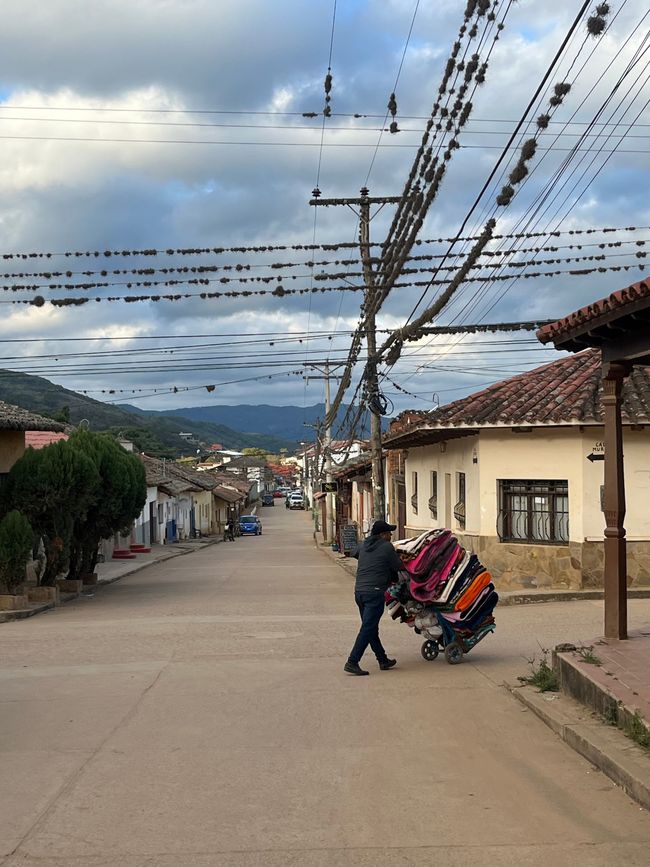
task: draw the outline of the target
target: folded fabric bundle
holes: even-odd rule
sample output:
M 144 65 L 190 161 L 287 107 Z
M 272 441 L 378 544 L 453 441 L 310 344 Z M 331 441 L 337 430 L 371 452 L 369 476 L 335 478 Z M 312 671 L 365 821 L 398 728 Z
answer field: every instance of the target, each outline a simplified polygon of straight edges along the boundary
M 402 559 L 404 568 L 395 584 L 390 586 L 385 595 L 386 603 L 392 618 L 405 623 L 430 640 L 442 640 L 443 628 L 447 633 L 446 643 L 452 640 L 448 633 L 454 635 L 467 652 L 488 632 L 494 629 L 494 608 L 499 600 L 490 574 L 481 563 L 477 556 L 465 550 L 450 529 L 427 530 L 415 538 L 398 541 L 395 546 Z
M 450 546 L 457 545 L 457 541 L 450 531 L 446 530 L 426 545 L 414 559 L 405 563 L 405 568 L 414 580 L 421 582 L 425 580 L 432 571 L 433 564 L 437 556 L 447 550 Z
M 445 582 L 454 566 L 461 550 L 456 539 L 452 537 L 448 544 L 439 552 L 438 556 L 431 564 L 431 570 L 426 580 L 420 582 L 415 578 L 411 578 L 410 591 L 414 599 L 425 602 L 434 600 L 440 584 Z
M 474 601 L 465 609 L 460 612 L 462 621 L 467 621 L 472 619 L 476 614 L 478 612 L 482 610 L 487 597 L 495 590 L 494 585 L 490 582 L 478 595 Z
M 454 582 L 453 588 L 447 595 L 447 602 L 449 606 L 453 607 L 465 591 L 469 588 L 476 577 L 485 570 L 476 555 L 472 554 L 467 566 Z
M 413 538 L 395 541 L 393 544 L 397 552 L 406 560 L 414 557 L 431 541 L 444 532 L 449 532 L 442 529 L 426 530 L 419 536 Z
M 483 602 L 483 603 L 472 617 L 462 620 L 463 625 L 473 631 L 476 631 L 486 618 L 492 616 L 493 611 L 498 601 L 498 594 L 493 589 Z
M 477 576 L 457 601 L 455 605 L 455 610 L 462 611 L 469 608 L 483 590 L 491 583 L 492 579 L 489 572 L 485 571 Z
M 439 586 L 437 594 L 434 601 L 438 604 L 445 604 L 454 593 L 459 584 L 464 581 L 464 571 L 468 568 L 472 555 L 462 548 L 459 548 L 459 555 L 453 568 L 446 581 Z

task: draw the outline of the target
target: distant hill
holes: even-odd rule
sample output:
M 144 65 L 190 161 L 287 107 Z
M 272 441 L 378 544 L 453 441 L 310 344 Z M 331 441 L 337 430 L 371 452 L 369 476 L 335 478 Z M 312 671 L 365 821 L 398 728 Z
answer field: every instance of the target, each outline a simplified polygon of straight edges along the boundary
M 171 415 L 178 415 L 196 422 L 203 422 L 226 425 L 230 428 L 241 431 L 248 431 L 298 442 L 313 439 L 313 430 L 311 426 L 324 418 L 325 412 L 324 404 L 317 404 L 303 408 L 295 405 L 277 406 L 261 404 L 262 405 L 212 405 L 183 408 L 171 411 L 145 411 L 147 416 L 167 417 Z M 340 419 L 344 416 L 348 406 L 342 405 L 340 412 Z M 368 430 L 359 432 L 359 436 L 367 436 Z M 142 412 L 134 407 L 128 407 L 131 411 Z
M 99 431 L 107 430 L 123 434 L 151 453 L 182 455 L 195 454 L 197 443 L 186 443 L 179 435 L 180 431 L 192 433 L 197 441 L 207 444 L 218 442 L 227 448 L 260 447 L 277 453 L 281 448 L 295 449 L 298 439 L 257 433 L 242 433 L 223 424 L 201 419 L 189 419 L 176 410 L 170 413 L 144 413 L 131 407 L 112 406 L 52 383 L 41 377 L 0 370 L 0 398 L 8 403 L 23 407 L 48 417 L 60 414 L 66 406 L 69 410 L 69 421 L 77 425 L 83 418 L 88 421 L 92 430 Z

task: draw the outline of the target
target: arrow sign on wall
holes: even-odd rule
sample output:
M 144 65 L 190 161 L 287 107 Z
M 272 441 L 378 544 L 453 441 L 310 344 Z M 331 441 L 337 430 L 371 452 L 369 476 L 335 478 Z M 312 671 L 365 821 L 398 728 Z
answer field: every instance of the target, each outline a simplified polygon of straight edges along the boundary
M 605 457 L 604 453 L 596 454 L 592 453 L 587 456 L 587 460 L 588 460 L 593 463 L 595 461 L 604 461 Z

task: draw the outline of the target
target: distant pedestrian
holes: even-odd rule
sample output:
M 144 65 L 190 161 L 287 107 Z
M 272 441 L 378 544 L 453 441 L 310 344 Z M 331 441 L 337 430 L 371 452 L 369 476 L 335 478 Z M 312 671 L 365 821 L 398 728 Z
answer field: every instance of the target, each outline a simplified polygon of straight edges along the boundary
M 377 659 L 381 670 L 388 670 L 396 664 L 396 659 L 389 659 L 379 637 L 379 623 L 383 614 L 385 602 L 384 594 L 389 585 L 397 579 L 397 574 L 403 567 L 401 560 L 391 543 L 391 534 L 397 527 L 380 520 L 373 523 L 370 536 L 361 543 L 353 554 L 359 561 L 355 581 L 355 601 L 359 609 L 361 625 L 357 638 L 344 667 L 345 672 L 355 675 L 366 675 L 370 672 L 361 669 L 359 663 L 369 644 Z

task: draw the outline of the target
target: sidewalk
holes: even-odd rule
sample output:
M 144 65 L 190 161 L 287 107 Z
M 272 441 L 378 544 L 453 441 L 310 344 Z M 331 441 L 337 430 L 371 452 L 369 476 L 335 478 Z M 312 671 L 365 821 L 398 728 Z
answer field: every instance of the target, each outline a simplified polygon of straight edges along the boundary
M 97 585 L 110 584 L 151 565 L 160 562 L 198 550 L 221 541 L 221 537 L 207 537 L 193 540 L 184 540 L 180 542 L 166 545 L 152 544 L 150 553 L 138 553 L 135 560 L 110 560 L 97 565 L 96 570 L 98 577 Z
M 650 809 L 650 626 L 632 633 L 626 641 L 595 639 L 590 645 L 574 648 L 562 644 L 553 652 L 553 668 L 559 679 L 560 693 L 539 693 L 529 686 L 510 686 L 512 693 L 551 728 L 560 738 L 597 767 L 646 809 Z
M 87 585 L 88 590 L 95 587 L 111 584 L 150 566 L 170 559 L 197 551 L 220 542 L 221 537 L 207 537 L 199 539 L 187 540 L 167 545 L 156 544 L 152 545 L 150 553 L 138 553 L 135 559 L 123 560 L 112 560 L 102 563 L 96 565 L 97 581 L 96 585 Z M 0 623 L 28 618 L 57 607 L 54 602 L 32 603 L 27 609 L 0 611 Z M 59 605 L 76 598 L 81 594 L 61 592 Z

